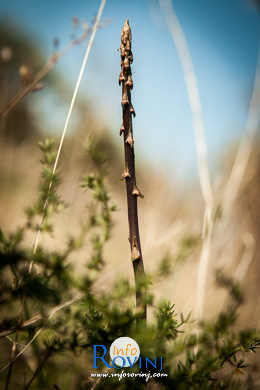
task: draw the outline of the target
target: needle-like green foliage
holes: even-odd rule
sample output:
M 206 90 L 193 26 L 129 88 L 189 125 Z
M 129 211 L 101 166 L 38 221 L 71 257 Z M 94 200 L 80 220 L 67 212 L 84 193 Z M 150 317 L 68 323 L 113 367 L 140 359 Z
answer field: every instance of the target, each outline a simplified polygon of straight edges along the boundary
M 110 290 L 95 291 L 95 282 L 100 276 L 105 264 L 104 248 L 111 235 L 113 224 L 112 215 L 116 208 L 107 190 L 105 162 L 94 159 L 95 171 L 84 176 L 81 186 L 87 191 L 86 196 L 92 196 L 91 207 L 81 232 L 76 236 L 70 238 L 65 249 L 59 252 L 40 247 L 34 253 L 25 246 L 23 242 L 29 228 L 38 228 L 34 221 L 43 210 L 42 189 L 46 194 L 52 175 L 42 175 L 38 201 L 31 207 L 27 222 L 24 227 L 11 234 L 0 233 L 0 273 L 1 335 L 2 352 L 0 360 L 2 369 L 9 361 L 14 335 L 18 334 L 17 354 L 40 332 L 28 348 L 29 353 L 23 352 L 13 363 L 12 375 L 9 380 L 9 388 L 24 389 L 54 388 L 67 389 L 89 389 L 95 384 L 96 389 L 106 388 L 123 389 L 145 389 L 147 384 L 144 378 L 133 377 L 125 378 L 119 381 L 118 377 L 93 379 L 90 375 L 98 371 L 93 369 L 93 345 L 103 345 L 109 350 L 111 344 L 118 337 L 130 336 L 138 342 L 142 356 L 148 356 L 154 363 L 154 357 L 163 357 L 163 376 L 151 377 L 148 384 L 153 389 L 240 389 L 243 384 L 238 375 L 247 370 L 246 356 L 248 352 L 256 352 L 260 345 L 260 334 L 255 330 L 235 331 L 237 311 L 243 301 L 243 295 L 239 285 L 219 271 L 216 277 L 217 283 L 229 292 L 229 298 L 224 308 L 214 320 L 201 322 L 199 332 L 190 330 L 195 323 L 174 312 L 174 304 L 167 301 L 156 302 L 152 290 L 152 282 L 161 281 L 170 270 L 170 260 L 169 255 L 162 259 L 154 276 L 147 274 L 139 283 L 139 288 L 149 292 L 143 295 L 144 303 L 153 309 L 153 319 L 147 324 L 136 321 L 143 314 L 135 310 L 135 286 L 131 285 L 127 279 L 118 280 Z M 48 207 L 52 209 L 45 213 L 49 223 L 62 204 L 58 191 L 60 180 L 53 180 Z M 73 270 L 73 261 L 69 261 L 69 256 L 76 261 L 78 248 L 82 248 L 88 243 L 86 267 L 79 278 Z M 40 146 L 43 152 L 43 173 L 47 170 L 55 154 L 52 141 L 47 140 Z M 137 364 L 131 369 L 126 367 L 125 372 L 137 373 L 141 371 L 148 372 L 152 375 L 159 372 L 148 362 L 148 368 L 139 368 Z M 5 386 L 8 367 L 0 375 L 1 388 Z M 25 296 L 26 298 L 21 322 L 17 319 Z M 35 363 L 33 370 L 29 363 L 32 358 Z M 34 265 L 30 271 L 29 265 L 32 260 Z M 115 368 L 110 372 L 118 372 Z M 101 374 L 104 367 L 100 367 Z
M 122 103 L 124 140 L 126 157 L 123 177 L 126 181 L 128 197 L 131 253 L 136 277 L 134 286 L 124 275 L 108 288 L 97 289 L 96 282 L 102 285 L 106 264 L 105 247 L 111 236 L 113 225 L 113 213 L 117 210 L 112 196 L 108 191 L 108 168 L 105 155 L 100 151 L 94 138 L 90 138 L 87 148 L 94 169 L 83 177 L 81 186 L 86 193 L 89 206 L 81 231 L 76 235 L 68 230 L 70 237 L 63 250 L 51 250 L 48 245 L 38 246 L 34 243 L 32 247 L 28 247 L 27 235 L 42 232 L 48 234 L 55 230 L 55 214 L 63 211 L 65 205 L 59 194 L 60 172 L 53 173 L 53 164 L 55 160 L 54 140 L 47 140 L 39 144 L 42 151 L 42 169 L 37 200 L 26 210 L 27 220 L 23 226 L 10 234 L 0 230 L 0 343 L 1 347 L 0 362 L 0 388 L 5 390 L 46 389 L 66 390 L 91 389 L 155 389 L 193 390 L 216 389 L 251 389 L 250 375 L 243 380 L 239 377 L 245 372 L 254 372 L 254 367 L 247 366 L 247 353 L 256 353 L 260 346 L 260 333 L 254 329 L 237 330 L 235 323 L 244 298 L 241 286 L 218 270 L 216 277 L 217 284 L 228 292 L 228 298 L 222 310 L 213 320 L 191 321 L 192 314 L 186 318 L 180 313 L 175 313 L 174 304 L 178 297 L 173 297 L 173 302 L 156 300 L 153 287 L 171 272 L 172 259 L 168 255 L 160 260 L 156 273 L 144 273 L 137 219 L 137 196 L 142 196 L 136 185 L 133 148 L 132 117 L 134 111 L 131 102 L 132 79 L 130 70 L 131 54 L 131 32 L 127 21 L 122 32 L 121 58 L 123 63 L 119 79 L 123 87 Z M 139 344 L 143 365 L 136 364 L 123 370 L 105 367 L 101 360 L 99 369 L 94 369 L 94 345 L 104 346 L 108 350 L 115 339 L 126 336 L 131 337 Z M 199 240 L 192 236 L 187 236 L 182 242 L 176 259 L 180 263 L 192 252 Z M 78 249 L 85 250 L 85 264 L 81 264 L 81 273 L 76 273 L 73 266 L 78 263 Z M 148 306 L 149 322 L 143 321 Z M 125 372 L 126 376 L 119 380 L 118 372 Z M 155 363 L 155 358 L 160 359 L 159 370 Z M 142 374 L 150 377 L 148 383 Z M 137 308 L 134 302 L 137 296 Z M 106 362 L 111 363 L 107 355 Z

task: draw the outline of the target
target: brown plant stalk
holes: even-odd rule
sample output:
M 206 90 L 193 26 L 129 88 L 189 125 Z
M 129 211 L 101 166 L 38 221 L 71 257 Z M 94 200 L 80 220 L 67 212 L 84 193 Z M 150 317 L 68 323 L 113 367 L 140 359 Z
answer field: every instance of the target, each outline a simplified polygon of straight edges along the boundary
M 123 118 L 122 125 L 120 129 L 120 135 L 124 133 L 124 142 L 125 168 L 122 177 L 126 182 L 129 229 L 129 237 L 131 252 L 131 258 L 133 265 L 136 288 L 136 307 L 142 310 L 142 317 L 146 319 L 146 306 L 144 303 L 144 292 L 140 285 L 140 281 L 145 275 L 142 255 L 139 231 L 138 219 L 137 198 L 139 197 L 143 198 L 143 196 L 138 188 L 136 184 L 135 163 L 132 115 L 135 117 L 135 113 L 131 101 L 131 91 L 133 88 L 131 65 L 133 58 L 131 48 L 131 43 L 132 41 L 131 30 L 127 19 L 121 33 L 121 43 L 120 47 L 121 57 L 121 71 L 119 77 L 119 85 L 122 85 L 122 114 Z

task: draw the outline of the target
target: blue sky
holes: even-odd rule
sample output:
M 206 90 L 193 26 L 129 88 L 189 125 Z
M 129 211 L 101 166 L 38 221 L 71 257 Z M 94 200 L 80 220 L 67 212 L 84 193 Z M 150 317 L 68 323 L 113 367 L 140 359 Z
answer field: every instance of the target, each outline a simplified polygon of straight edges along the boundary
M 134 130 L 136 158 L 143 156 L 159 170 L 169 166 L 175 176 L 188 176 L 196 171 L 196 156 L 191 114 L 181 66 L 173 41 L 168 31 L 159 7 L 157 0 L 107 0 L 102 19 L 110 19 L 111 23 L 97 33 L 94 44 L 80 89 L 81 96 L 87 95 L 95 100 L 95 110 L 99 116 L 103 115 L 117 138 L 121 122 L 121 109 L 120 104 L 121 90 L 118 85 L 118 76 L 120 69 L 120 56 L 117 50 L 120 44 L 120 32 L 126 18 L 128 18 L 132 29 L 134 62 L 132 66 L 134 85 L 132 99 L 137 116 L 134 120 Z M 244 128 L 251 96 L 256 67 L 260 32 L 259 13 L 246 0 L 172 0 L 175 10 L 187 39 L 199 85 L 210 165 L 218 164 L 223 148 L 240 138 Z M 68 42 L 72 33 L 71 20 L 74 16 L 89 22 L 97 13 L 100 2 L 96 0 L 61 1 L 1 0 L 0 7 L 1 15 L 9 15 L 36 37 L 47 54 L 51 54 L 53 38 L 59 37 L 62 46 Z M 75 85 L 86 46 L 80 46 L 72 51 L 59 65 L 58 69 L 71 86 Z M 54 111 L 49 117 L 55 121 L 56 135 L 61 133 L 66 113 L 63 109 Z

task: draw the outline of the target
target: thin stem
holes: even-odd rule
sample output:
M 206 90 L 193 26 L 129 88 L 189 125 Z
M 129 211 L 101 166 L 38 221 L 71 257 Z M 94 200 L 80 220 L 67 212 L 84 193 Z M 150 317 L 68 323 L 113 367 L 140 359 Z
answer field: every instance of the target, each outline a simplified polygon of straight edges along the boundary
M 46 318 L 48 318 L 52 316 L 57 312 L 62 309 L 70 305 L 83 297 L 85 293 L 84 292 L 80 292 L 70 299 L 65 301 L 59 305 L 56 306 L 48 311 L 44 314 L 40 314 L 33 317 L 26 321 L 25 321 L 18 326 L 20 327 L 11 328 L 8 330 L 4 331 L 0 333 L 0 338 L 5 337 L 10 334 L 14 333 L 17 329 L 22 329 L 35 323 Z
M 18 342 L 18 338 L 19 330 L 17 329 L 15 336 L 15 340 L 12 347 L 11 356 L 10 361 L 9 368 L 6 381 L 5 390 L 8 390 L 10 382 L 11 374 L 16 351 Z M 22 321 L 22 319 L 24 308 L 26 297 L 27 296 L 23 295 L 21 308 L 20 311 L 18 322 L 18 327 L 19 327 Z
M 102 0 L 100 6 L 98 13 L 87 48 L 80 71 L 74 92 L 72 98 L 68 113 L 63 131 L 58 150 L 53 169 L 52 173 L 53 177 L 56 171 L 56 170 L 67 129 L 78 91 L 89 55 L 100 20 L 106 1 L 107 0 Z M 8 373 L 6 383 L 5 390 L 8 390 L 9 385 L 10 381 L 13 362 L 15 355 L 16 351 L 19 332 L 20 327 L 25 304 L 26 296 L 24 295 L 19 317 L 17 329 L 16 328 L 15 342 L 13 345 Z M 40 233 L 44 220 L 45 216 L 45 212 L 48 206 L 48 199 L 53 180 L 51 180 L 49 184 L 48 193 L 44 203 L 43 210 L 40 223 L 39 228 L 32 242 L 31 248 L 34 254 L 36 250 Z M 43 68 L 38 76 L 42 78 L 45 74 L 44 72 L 50 70 L 51 62 L 46 65 L 45 69 Z M 21 94 L 21 98 L 26 95 L 37 82 L 35 77 L 30 89 L 29 87 Z M 27 390 L 35 377 L 41 369 L 44 363 L 40 367 L 40 368 L 36 370 L 35 375 L 31 380 L 26 387 Z M 20 99 L 14 101 L 9 108 L 5 111 L 6 115 L 11 107 L 12 109 L 14 103 L 17 104 Z M 30 262 L 29 272 L 31 272 L 33 265 L 33 261 Z
M 85 294 L 85 292 L 80 292 L 76 294 L 73 297 L 50 309 L 44 314 L 39 314 L 25 321 L 18 326 L 9 329 L 2 332 L 0 332 L 0 339 L 9 335 L 16 332 L 19 329 L 23 329 L 40 321 L 46 318 L 50 319 L 51 317 L 64 308 L 68 306 L 81 299 Z M 115 269 L 111 270 L 113 271 L 107 273 L 98 280 L 97 283 L 103 286 L 104 286 L 104 282 L 105 282 L 110 280 L 112 275 L 115 274 Z M 125 260 L 119 267 L 120 270 L 124 269 L 127 265 L 129 261 L 130 260 Z M 92 290 L 93 293 L 97 293 L 100 289 L 99 287 Z
M 237 195 L 245 172 L 259 126 L 260 122 L 260 111 L 259 107 L 260 99 L 260 46 L 259 44 L 258 60 L 252 96 L 247 120 L 246 124 L 245 131 L 241 140 L 233 166 L 223 195 L 222 206 L 224 216 L 229 216 L 235 199 Z
M 11 361 L 3 367 L 0 371 L 0 373 L 2 372 L 11 365 L 12 365 L 12 364 L 20 355 L 24 353 L 24 352 L 32 343 L 38 336 L 44 328 L 45 327 L 41 327 L 36 333 L 32 339 L 27 343 L 29 344 L 26 344 L 20 352 L 14 357 L 12 361 Z M 14 343 L 12 340 L 11 341 Z
M 80 71 L 76 85 L 63 131 L 52 173 L 53 175 L 55 174 L 63 143 L 70 118 L 77 94 L 83 74 L 87 61 L 94 39 L 106 0 L 102 0 L 98 14 L 93 28 L 92 33 Z M 0 118 L 5 116 L 22 98 L 36 86 L 37 82 L 49 72 L 54 65 L 58 58 L 57 56 L 46 64 L 36 76 L 33 81 L 16 95 L 4 110 L 0 114 Z M 27 346 L 16 356 L 15 355 L 17 347 L 18 336 L 25 304 L 26 297 L 24 295 L 19 317 L 18 324 L 16 330 L 15 341 L 13 344 L 10 362 L 4 367 L 1 371 L 9 367 L 6 383 L 5 390 L 8 390 L 10 381 L 13 363 L 35 339 L 42 330 L 42 328 L 38 331 L 35 336 Z M 48 196 L 46 196 L 39 228 L 35 236 L 31 247 L 35 253 L 37 247 L 39 236 L 43 222 L 44 222 L 45 212 L 48 205 Z M 46 354 L 45 358 L 26 387 L 27 390 L 30 385 L 40 371 L 48 356 Z M 53 183 L 51 179 L 49 186 L 48 193 L 49 193 Z M 33 262 L 31 262 L 29 272 L 32 270 Z M 65 54 L 66 50 L 59 55 Z M 55 313 L 51 313 L 52 316 Z
M 183 31 L 172 4 L 171 0 L 159 0 L 160 6 L 163 12 L 167 25 L 175 44 L 179 57 L 183 71 L 185 81 L 192 114 L 198 163 L 198 167 L 201 190 L 205 204 L 207 205 L 211 203 L 213 199 L 212 189 L 211 184 L 208 166 L 207 155 L 207 148 L 204 133 L 204 125 L 199 90 L 193 64 L 188 45 Z
M 94 383 L 90 390 L 94 390 L 99 383 L 101 382 L 102 378 L 102 376 L 98 378 Z M 105 368 L 103 372 L 103 374 L 107 373 L 108 372 L 108 368 Z
M 50 357 L 50 352 L 48 351 L 45 355 L 42 361 L 38 366 L 29 382 L 27 384 L 24 388 L 24 390 L 28 390 L 30 386 L 40 372 L 48 358 Z
M 144 299 L 142 288 L 140 285 L 140 280 L 145 276 L 140 240 L 138 220 L 137 199 L 138 196 L 144 198 L 136 184 L 135 162 L 132 118 L 135 114 L 131 101 L 131 91 L 133 87 L 133 83 L 131 75 L 131 64 L 133 60 L 131 48 L 131 40 L 132 42 L 131 30 L 127 19 L 122 30 L 120 50 L 121 54 L 121 70 L 119 78 L 119 85 L 122 84 L 122 100 L 123 122 L 120 130 L 120 134 L 124 133 L 125 170 L 122 176 L 126 181 L 127 203 L 128 207 L 129 237 L 131 252 L 131 257 L 133 264 L 136 288 L 136 306 L 142 310 L 142 317 L 146 320 L 146 305 L 143 303 Z
M 238 265 L 234 275 L 236 280 L 237 280 L 242 283 L 246 280 L 245 279 L 246 275 L 254 257 L 256 249 L 256 242 L 252 234 L 250 233 L 245 233 L 243 239 L 243 241 L 245 245 L 245 249 L 242 257 Z
M 57 154 L 53 168 L 52 175 L 54 175 L 56 171 L 61 151 L 66 133 L 75 101 L 78 91 L 82 78 L 86 65 L 89 55 L 100 20 L 106 1 L 107 0 L 102 0 L 100 6 L 98 13 L 92 32 L 83 61 L 74 91 L 69 109 L 65 123 Z M 44 204 L 43 211 L 40 223 L 39 228 L 33 240 L 31 247 L 35 254 L 36 248 L 37 250 L 38 241 L 42 225 L 44 221 L 45 216 L 45 212 L 48 205 L 48 196 L 47 196 Z M 48 194 L 49 193 L 53 183 L 51 179 L 49 186 Z M 32 263 L 30 264 L 30 271 L 32 267 Z
M 214 200 L 209 171 L 207 157 L 207 147 L 204 134 L 204 127 L 201 104 L 199 90 L 192 60 L 186 39 L 172 4 L 171 0 L 159 0 L 160 6 L 163 12 L 166 22 L 175 44 L 180 60 L 182 67 L 192 114 L 196 148 L 197 154 L 199 179 L 202 194 L 205 206 L 204 215 L 204 220 L 202 230 L 202 236 L 203 240 L 201 253 L 199 261 L 196 292 L 196 313 L 200 318 L 203 314 L 203 310 L 205 299 L 205 294 L 207 274 L 209 264 L 209 260 L 211 245 L 211 240 L 213 232 L 213 208 Z

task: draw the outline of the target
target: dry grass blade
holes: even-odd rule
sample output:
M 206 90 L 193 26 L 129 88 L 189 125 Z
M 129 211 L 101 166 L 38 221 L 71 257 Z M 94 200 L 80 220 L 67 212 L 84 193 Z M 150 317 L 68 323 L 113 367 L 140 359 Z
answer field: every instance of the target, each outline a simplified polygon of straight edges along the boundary
M 195 138 L 197 153 L 200 184 L 204 201 L 206 205 L 212 203 L 213 197 L 209 172 L 207 158 L 207 148 L 204 133 L 204 127 L 199 90 L 191 57 L 185 36 L 171 2 L 170 0 L 159 0 L 160 6 L 163 12 L 167 25 L 175 44 L 183 70 L 189 100 L 192 113 Z
M 170 0 L 159 0 L 160 6 L 165 18 L 166 22 L 175 44 L 180 60 L 182 66 L 190 104 L 192 114 L 198 163 L 198 168 L 201 190 L 205 206 L 203 227 L 202 234 L 203 239 L 201 255 L 199 261 L 197 282 L 196 295 L 196 314 L 200 317 L 203 313 L 203 309 L 205 297 L 205 290 L 208 266 L 213 228 L 213 222 L 212 217 L 214 201 L 207 160 L 207 148 L 204 133 L 204 126 L 200 99 L 198 86 L 192 61 L 188 46 L 186 41 L 185 36 Z
M 99 383 L 101 382 L 102 378 L 102 376 L 100 376 L 94 383 L 90 390 L 94 390 Z M 103 374 L 106 374 L 108 372 L 108 368 L 105 368 L 103 372 Z
M 91 49 L 93 44 L 94 39 L 100 20 L 106 1 L 107 0 L 102 0 L 100 6 L 98 13 L 92 32 L 83 61 L 78 78 L 72 98 L 68 113 L 64 127 L 59 146 L 52 173 L 53 175 L 56 171 L 61 151 L 66 133 L 75 101 L 78 91 L 82 78 L 86 65 L 89 55 Z M 41 229 L 44 219 L 45 211 L 48 205 L 48 196 L 45 201 L 42 215 L 40 223 L 39 229 L 36 234 L 32 243 L 31 248 L 35 253 L 38 243 L 38 241 Z M 52 181 L 50 181 L 49 190 L 51 189 L 52 185 Z M 31 270 L 31 265 L 30 268 Z
M 244 175 L 253 146 L 255 140 L 256 134 L 259 128 L 260 120 L 260 111 L 259 107 L 260 101 L 260 47 L 259 45 L 258 61 L 254 85 L 252 97 L 250 105 L 249 112 L 244 133 L 240 144 L 231 173 L 224 192 L 222 203 L 223 215 L 228 215 L 232 207 L 232 205 L 236 197 Z
M 44 328 L 45 327 L 41 327 L 36 333 L 33 338 L 32 338 L 28 344 L 26 344 L 22 350 L 7 364 L 0 370 L 0 373 L 4 371 L 6 369 L 22 354 L 31 344 L 38 336 Z
M 62 135 L 59 146 L 57 154 L 53 168 L 52 175 L 54 175 L 56 171 L 61 151 L 66 133 L 71 115 L 74 105 L 75 101 L 82 78 L 86 65 L 89 55 L 100 20 L 105 4 L 106 0 L 102 0 L 100 6 L 98 13 L 87 48 L 80 71 L 71 102 Z M 5 367 L 9 367 L 9 371 L 7 377 L 5 389 L 7 390 L 9 386 L 11 372 L 12 368 L 12 364 L 15 358 L 15 355 L 19 330 L 24 326 L 21 323 L 22 316 L 23 314 L 26 297 L 24 294 L 23 303 L 21 309 L 18 325 L 13 332 L 16 332 L 15 344 L 13 345 L 11 358 L 9 364 Z M 48 207 L 48 194 L 47 196 L 44 203 L 42 215 L 40 223 L 39 228 L 34 238 L 30 249 L 35 253 L 38 243 L 40 233 L 44 219 L 46 208 Z M 53 183 L 51 179 L 48 190 L 49 195 Z M 33 261 L 30 262 L 29 272 L 31 272 L 33 265 Z M 57 311 L 53 310 L 47 317 L 51 317 Z M 41 332 L 39 330 L 38 334 Z M 7 333 L 7 335 L 11 333 Z M 34 323 L 35 321 L 31 322 Z
M 15 332 L 19 329 L 24 329 L 26 327 L 34 324 L 46 318 L 50 318 L 54 315 L 59 311 L 68 306 L 69 306 L 84 297 L 85 294 L 82 292 L 76 294 L 71 298 L 65 301 L 60 304 L 49 310 L 44 314 L 39 314 L 27 320 L 20 324 L 19 328 L 18 327 L 14 327 L 0 333 L 0 338 L 6 337 L 11 334 Z M 116 272 L 120 272 L 125 271 L 126 268 L 129 267 L 129 259 L 127 259 L 121 263 L 119 267 L 108 272 L 97 281 L 97 285 L 102 285 L 104 288 L 104 283 L 111 280 L 111 279 Z M 99 291 L 99 286 L 93 292 Z
M 26 327 L 34 324 L 46 318 L 50 318 L 52 316 L 57 312 L 70 305 L 80 299 L 84 297 L 84 293 L 79 293 L 70 299 L 65 301 L 51 309 L 44 314 L 40 314 L 33 317 L 28 320 L 21 323 L 19 327 L 14 327 L 0 333 L 0 338 L 6 337 L 6 336 Z
M 245 249 L 241 259 L 235 273 L 235 279 L 241 282 L 243 282 L 250 266 L 254 257 L 256 248 L 256 243 L 254 238 L 252 234 L 248 233 L 244 233 L 243 241 L 245 245 Z

